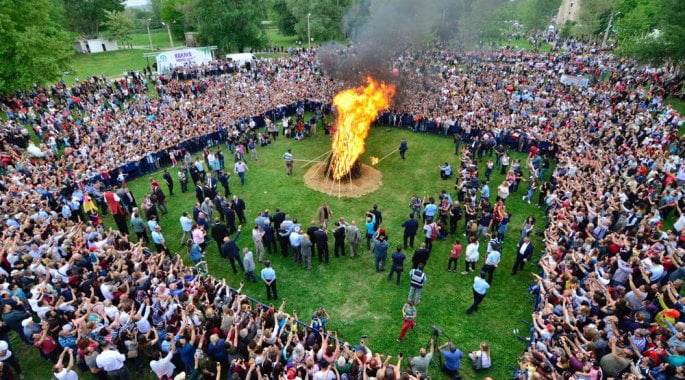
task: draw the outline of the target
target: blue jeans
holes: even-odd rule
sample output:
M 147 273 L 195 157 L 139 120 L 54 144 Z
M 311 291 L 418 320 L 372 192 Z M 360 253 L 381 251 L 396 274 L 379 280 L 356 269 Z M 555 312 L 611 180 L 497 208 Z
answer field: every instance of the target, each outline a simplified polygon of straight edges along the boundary
M 397 285 L 400 285 L 401 281 L 402 268 L 397 268 L 393 267 L 389 273 L 388 277 L 388 281 L 391 281 L 394 274 L 397 273 L 397 277 L 396 282 Z
M 244 186 L 245 182 L 245 172 L 239 172 L 238 174 L 240 178 L 241 184 L 241 186 Z
M 386 258 L 387 260 L 387 255 L 376 255 L 375 258 L 375 265 L 376 271 L 383 271 L 385 266 Z
M 674 281 L 678 279 L 681 279 L 685 277 L 685 268 L 681 267 L 679 268 L 670 274 L 669 279 L 669 281 Z

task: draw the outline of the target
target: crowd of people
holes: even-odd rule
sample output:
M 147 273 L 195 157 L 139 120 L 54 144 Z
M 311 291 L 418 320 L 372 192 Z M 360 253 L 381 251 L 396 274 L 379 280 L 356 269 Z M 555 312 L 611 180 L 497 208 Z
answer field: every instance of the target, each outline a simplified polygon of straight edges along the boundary
M 371 353 L 363 342 L 355 346 L 342 342 L 325 327 L 326 315 L 317 311 L 310 326 L 303 326 L 295 312 L 250 301 L 241 291 L 209 275 L 202 253 L 211 234 L 235 272 L 237 263 L 251 280 L 262 279 L 270 298 L 278 299 L 276 273 L 262 254 L 280 246 L 309 270 L 314 249 L 322 263 L 329 260 L 326 231 L 333 212 L 324 205 L 308 230 L 278 211 L 273 215 L 259 215 L 252 233 L 256 257 L 248 250 L 241 256 L 235 241 L 246 221 L 244 201 L 231 193 L 222 144 L 234 155 L 233 182 L 245 183 L 245 157 L 287 131 L 289 137 L 302 138 L 320 119 L 304 121 L 302 104 L 293 111 L 297 121 L 276 124 L 288 106 L 306 100 L 319 105 L 316 112 L 327 113 L 325 105 L 344 84 L 326 77 L 319 69 L 314 52 L 301 51 L 288 58 L 258 62 L 249 70 L 236 70 L 223 61 L 155 76 L 133 72 L 118 80 L 92 78 L 70 87 L 61 83 L 8 97 L 2 105 L 8 119 L 0 121 L 2 166 L 0 215 L 2 220 L 0 379 L 24 377 L 8 335 L 13 332 L 52 364 L 56 379 L 78 379 L 77 369 L 103 379 L 130 379 L 128 366 L 139 372 L 147 364 L 159 379 L 170 379 L 180 373 L 206 379 L 234 378 L 405 379 L 426 377 L 434 350 L 433 345 L 407 361 Z M 685 235 L 683 146 L 677 131 L 684 121 L 664 100 L 668 89 L 678 80 L 678 68 L 641 66 L 581 44 L 547 53 L 500 49 L 463 54 L 441 46 L 408 52 L 394 62 L 410 96 L 380 117 L 386 124 L 453 136 L 461 168 L 440 167 L 445 180 L 459 172 L 453 191 L 411 200 L 412 215 L 404 226 L 404 245 L 392 254 L 388 280 L 402 273 L 407 246 L 422 232 L 412 263 L 409 298 L 402 311 L 405 322 L 398 341 L 413 324 L 427 278 L 424 271 L 434 240 L 466 235 L 465 248 L 460 237 L 451 250 L 447 270 L 456 272 L 462 255 L 465 275 L 474 271 L 473 304 L 465 312 L 474 313 L 487 294 L 503 254 L 514 256 L 513 276 L 529 262 L 540 265 L 531 291 L 537 296 L 528 347 L 516 376 L 522 379 L 685 378 L 685 298 L 681 297 Z M 168 247 L 157 212 L 166 213 L 165 191 L 151 178 L 149 195 L 138 204 L 126 185 L 129 174 L 118 169 L 132 162 L 142 162 L 147 173 L 168 164 L 180 167 L 176 176 L 184 192 L 194 184 L 198 202 L 193 213 L 180 219 L 193 266 L 187 266 Z M 351 257 L 364 245 L 374 255 L 376 272 L 384 271 L 389 249 L 379 208 L 373 207 L 361 226 L 338 219 L 334 229 L 334 255 L 345 254 L 337 239 L 347 240 Z M 531 216 L 522 227 L 516 252 L 501 252 L 512 211 L 505 205 L 523 183 L 527 202 L 534 202 L 545 211 L 544 248 L 539 259 L 531 241 L 537 223 Z M 446 372 L 458 377 L 462 354 L 453 341 L 439 347 Z M 492 359 L 486 344 L 468 355 L 474 367 L 488 368 Z M 571 87 L 559 82 L 560 74 L 590 76 L 589 87 Z M 490 202 L 490 176 L 495 169 L 507 177 L 496 189 L 497 201 Z M 112 212 L 118 230 L 105 229 L 99 215 Z M 525 163 L 509 158 L 508 149 L 529 153 Z M 24 128 L 32 128 L 41 143 L 30 142 Z M 172 172 L 164 177 L 169 195 L 173 192 Z M 481 261 L 479 247 L 485 237 L 488 253 Z M 190 153 L 204 149 L 204 159 L 193 159 Z M 157 96 L 147 93 L 151 81 Z M 129 239 L 129 226 L 139 239 Z

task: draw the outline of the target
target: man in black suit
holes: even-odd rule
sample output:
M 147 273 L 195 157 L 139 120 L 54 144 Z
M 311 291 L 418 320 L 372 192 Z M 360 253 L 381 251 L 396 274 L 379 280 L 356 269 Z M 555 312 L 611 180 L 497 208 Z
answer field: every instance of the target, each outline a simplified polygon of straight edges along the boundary
M 283 221 L 285 220 L 286 214 L 279 209 L 281 208 L 276 208 L 274 214 L 271 218 L 273 225 L 276 229 L 278 229 Z
M 333 233 L 334 239 L 334 254 L 336 258 L 345 255 L 344 244 L 346 230 L 345 226 L 344 222 L 335 222 L 335 228 Z
M 227 197 L 231 194 L 230 190 L 229 183 L 230 174 L 225 173 L 222 169 L 219 173 L 218 180 L 224 189 L 225 197 Z
M 533 245 L 530 241 L 530 237 L 526 237 L 519 242 L 517 246 L 516 257 L 514 265 L 512 269 L 512 275 L 515 275 L 519 270 L 523 270 L 524 264 L 531 259 L 534 249 Z
M 224 224 L 220 222 L 219 218 L 215 218 L 215 222 L 211 230 L 211 235 L 214 240 L 217 244 L 220 253 L 221 251 L 221 246 L 223 242 L 224 237 L 229 236 L 228 228 Z
M 120 197 L 122 201 L 127 208 L 130 211 L 133 207 L 137 207 L 137 203 L 133 193 L 132 193 L 128 187 L 124 187 L 123 196 Z
M 170 174 L 167 169 L 164 169 L 163 179 L 167 186 L 169 191 L 169 195 L 172 196 L 173 196 L 173 180 Z
M 430 254 L 430 250 L 426 248 L 426 244 L 422 242 L 419 249 L 415 251 L 412 257 L 412 268 L 414 269 L 418 268 L 421 263 L 421 267 L 425 267 Z
M 232 240 L 229 236 L 224 237 L 223 242 L 220 249 L 220 253 L 222 257 L 229 259 L 231 267 L 234 273 L 237 273 L 236 264 L 235 266 L 236 261 L 242 270 L 245 271 L 242 260 L 240 256 L 240 251 L 239 247 L 235 243 L 239 237 L 241 230 L 240 225 L 235 235 Z
M 232 208 L 230 203 L 226 201 L 222 201 L 222 208 L 226 226 L 230 235 L 236 231 L 235 222 L 236 218 L 234 210 Z
M 276 238 L 276 229 L 270 224 L 266 224 L 263 228 L 264 235 L 262 240 L 266 250 L 270 254 L 277 253 Z
M 314 240 L 316 243 L 319 262 L 323 262 L 328 263 L 329 261 L 328 235 L 325 229 L 321 225 L 314 233 Z
M 196 182 L 195 191 L 198 202 L 202 203 L 204 200 L 204 191 L 199 180 L 197 181 Z
M 232 207 L 241 223 L 246 223 L 245 213 L 246 207 L 245 202 L 241 199 L 238 196 L 234 195 L 231 204 L 232 202 Z
M 309 228 L 307 228 L 307 236 L 309 236 L 309 240 L 312 244 L 312 251 L 313 253 L 316 248 L 316 239 L 314 239 L 314 232 L 316 232 L 319 228 L 318 224 L 317 226 L 315 220 L 311 220 L 313 221 L 309 224 Z
M 375 204 L 374 203 L 372 210 L 369 211 L 370 213 L 374 215 L 376 220 L 375 225 L 375 230 L 377 231 L 379 226 L 382 222 L 382 215 L 381 211 L 378 210 L 378 206 Z
M 414 213 L 410 213 L 409 219 L 403 222 L 402 226 L 404 229 L 403 243 L 405 251 L 407 248 L 407 242 L 409 239 L 409 244 L 413 249 L 414 245 L 414 241 L 419 225 L 418 221 L 414 217 Z
M 205 196 L 212 198 L 216 195 L 217 185 L 218 185 L 217 180 L 212 172 L 207 177 L 206 183 L 206 187 L 209 191 L 209 193 Z

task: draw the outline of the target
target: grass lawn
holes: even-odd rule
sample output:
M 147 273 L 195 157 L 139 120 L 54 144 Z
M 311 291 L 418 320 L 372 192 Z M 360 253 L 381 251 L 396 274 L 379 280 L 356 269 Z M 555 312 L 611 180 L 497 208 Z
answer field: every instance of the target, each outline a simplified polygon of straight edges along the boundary
M 273 59 L 280 58 L 288 57 L 291 55 L 287 53 L 255 53 L 256 58 L 269 58 Z
M 298 36 L 285 36 L 279 33 L 278 29 L 266 29 L 266 32 L 268 40 L 268 45 L 279 47 L 298 47 L 295 43 L 299 38 Z
M 666 99 L 666 103 L 671 104 L 676 111 L 680 113 L 680 115 L 685 115 L 685 100 L 683 100 L 679 98 L 674 97 L 670 97 Z M 685 125 L 683 125 L 680 129 L 680 136 L 685 135 Z
M 128 49 L 109 52 L 90 54 L 76 54 L 73 63 L 73 68 L 64 79 L 68 84 L 74 83 L 77 76 L 80 81 L 95 75 L 104 75 L 110 78 L 123 77 L 123 71 L 132 69 L 137 70 L 141 70 L 148 65 L 144 54 L 150 50 L 134 49 Z M 149 58 L 150 65 L 154 64 L 154 58 Z
M 163 27 L 162 29 L 152 30 L 150 32 L 150 36 L 152 40 L 153 50 L 166 49 L 171 47 L 167 30 Z M 147 32 L 145 31 L 140 33 L 133 33 L 131 36 L 131 44 L 149 49 L 150 43 Z M 174 39 L 174 48 L 181 48 L 185 46 L 184 41 L 176 39 Z
M 521 39 L 505 40 L 500 43 L 501 46 L 509 46 L 520 49 L 532 51 L 534 47 L 528 40 L 524 38 L 519 38 Z M 543 43 L 540 48 L 540 51 L 544 53 L 551 51 L 551 45 L 547 43 Z
M 430 340 L 431 325 L 437 325 L 451 337 L 464 354 L 476 349 L 480 341 L 489 342 L 492 351 L 494 367 L 484 373 L 474 373 L 467 358 L 462 362 L 464 379 L 474 379 L 489 376 L 498 379 L 508 378 L 524 345 L 512 335 L 512 328 L 526 329 L 520 320 L 529 318 L 532 306 L 527 297 L 528 273 L 519 273 L 515 278 L 509 274 L 513 261 L 520 228 L 527 216 L 532 215 L 538 219 L 538 231 L 543 225 L 541 210 L 520 200 L 526 188 L 525 182 L 508 200 L 506 209 L 513 214 L 503 251 L 503 258 L 500 268 L 496 270 L 493 285 L 478 312 L 468 316 L 464 313 L 472 301 L 473 274 L 467 275 L 445 272 L 453 237 L 436 243 L 426 269 L 428 279 L 418 311 L 417 326 L 402 343 L 395 343 L 402 324 L 401 309 L 410 288 L 406 269 L 400 287 L 386 280 L 387 272 L 378 275 L 374 269 L 372 256 L 365 250 L 356 258 L 334 258 L 330 237 L 331 263 L 323 266 L 313 257 L 313 270 L 309 272 L 294 264 L 291 257 L 284 258 L 278 254 L 269 256 L 278 275 L 280 296 L 288 301 L 287 311 L 298 310 L 301 319 L 306 320 L 319 307 L 325 307 L 332 317 L 328 326 L 343 339 L 356 343 L 361 335 L 368 335 L 368 344 L 373 351 L 395 356 L 400 352 L 411 357 Z M 331 197 L 307 188 L 303 183 L 301 163 L 295 165 L 294 176 L 286 176 L 282 156 L 286 149 L 291 148 L 296 159 L 311 159 L 329 150 L 329 138 L 322 134 L 302 141 L 286 140 L 281 137 L 270 147 L 258 149 L 258 161 L 248 160 L 249 169 L 245 187 L 241 187 L 237 177 L 231 179 L 231 191 L 244 199 L 247 206 L 247 223 L 237 245 L 252 247 L 250 230 L 257 212 L 266 208 L 273 210 L 278 207 L 299 220 L 306 229 L 322 202 L 328 202 L 336 218 L 341 217 L 361 223 L 364 213 L 377 203 L 384 216 L 383 226 L 388 232 L 392 252 L 402 239 L 401 223 L 407 218 L 409 201 L 412 194 L 437 196 L 441 190 L 447 190 L 456 198 L 452 180 L 439 179 L 438 164 L 447 161 L 458 168 L 458 162 L 451 139 L 397 129 L 374 128 L 367 141 L 367 152 L 362 161 L 368 164 L 370 156 L 383 156 L 397 147 L 401 138 L 406 137 L 409 144 L 407 160 L 403 161 L 396 152 L 376 166 L 383 174 L 383 185 L 379 190 L 357 199 Z M 168 198 L 169 214 L 161 217 L 161 224 L 171 250 L 180 252 L 188 260 L 186 250 L 181 246 L 179 218 L 183 210 L 191 211 L 196 200 L 192 188 L 186 194 L 180 194 L 180 186 L 176 181 L 173 196 Z M 208 245 L 206 256 L 211 273 L 237 286 L 243 275 L 232 273 L 228 261 L 219 257 L 216 244 L 212 241 Z M 36 378 L 49 378 L 49 369 L 32 349 L 17 343 L 22 366 L 36 368 Z M 148 189 L 147 177 L 129 183 L 139 203 Z M 265 301 L 264 285 L 250 283 L 245 286 L 246 294 Z M 496 195 L 496 187 L 503 179 L 496 170 L 491 181 L 491 194 Z M 483 238 L 481 242 L 481 259 L 477 268 L 483 265 L 486 242 Z M 437 378 L 444 378 L 434 366 L 431 374 Z M 161 171 L 152 176 L 162 183 Z M 460 226 L 457 238 L 465 242 Z M 525 159 L 525 155 L 516 153 L 512 157 Z M 464 268 L 463 257 L 459 263 L 459 271 Z M 105 223 L 115 226 L 109 216 Z M 172 169 L 173 179 L 177 179 L 176 170 Z M 227 157 L 226 164 L 231 166 L 232 160 Z M 145 375 L 143 379 L 152 379 L 152 375 Z

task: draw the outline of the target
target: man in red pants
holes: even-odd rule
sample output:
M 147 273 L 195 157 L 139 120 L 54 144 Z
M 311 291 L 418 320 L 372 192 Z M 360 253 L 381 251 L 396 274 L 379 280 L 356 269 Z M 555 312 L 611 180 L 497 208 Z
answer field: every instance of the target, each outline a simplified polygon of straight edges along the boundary
M 403 306 L 402 311 L 404 322 L 403 326 L 401 330 L 399 338 L 398 337 L 397 342 L 401 342 L 404 338 L 409 328 L 413 328 L 415 324 L 414 319 L 415 321 L 417 311 L 415 306 L 413 300 L 410 300 Z

